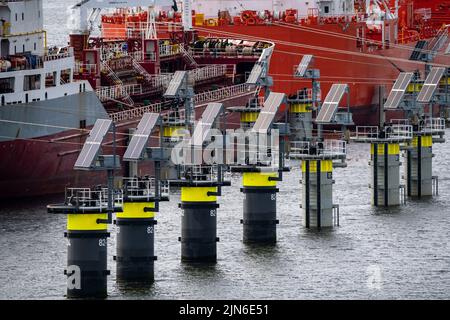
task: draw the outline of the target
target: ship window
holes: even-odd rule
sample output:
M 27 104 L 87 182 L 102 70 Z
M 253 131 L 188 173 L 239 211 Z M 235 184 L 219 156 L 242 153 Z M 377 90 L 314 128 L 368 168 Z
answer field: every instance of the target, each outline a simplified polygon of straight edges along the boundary
M 23 44 L 23 48 L 22 52 L 25 52 L 25 44 Z
M 18 14 L 16 12 L 15 17 L 15 21 L 19 20 L 18 19 Z
M 40 89 L 40 86 L 41 78 L 40 74 L 35 74 L 37 75 L 30 75 L 24 76 L 24 91 L 36 90 Z
M 85 129 L 86 127 L 86 120 L 80 120 L 80 129 Z
M 22 13 L 22 20 L 24 20 L 24 13 Z
M 37 46 L 36 41 L 34 44 L 34 49 L 36 52 Z
M 46 75 L 45 82 L 45 86 L 46 88 L 51 87 L 55 87 L 56 85 L 56 80 L 57 72 L 52 72 L 54 73 L 47 73 Z
M 48 98 L 48 94 L 49 93 L 45 92 L 45 97 L 46 101 Z
M 324 13 L 327 13 L 328 15 L 329 11 L 329 6 L 324 6 Z
M 61 70 L 61 76 L 60 83 L 61 85 L 72 82 L 71 81 L 71 69 L 64 69 L 66 70 Z
M 18 47 L 14 46 L 14 51 L 15 55 L 17 52 L 17 48 Z
M 2 95 L 1 100 L 1 104 L 2 106 L 5 105 L 5 97 L 6 96 Z
M 15 79 L 14 77 L 11 77 L 7 78 L 0 78 L 0 92 L 1 94 L 8 93 L 13 93 L 14 91 L 14 85 Z

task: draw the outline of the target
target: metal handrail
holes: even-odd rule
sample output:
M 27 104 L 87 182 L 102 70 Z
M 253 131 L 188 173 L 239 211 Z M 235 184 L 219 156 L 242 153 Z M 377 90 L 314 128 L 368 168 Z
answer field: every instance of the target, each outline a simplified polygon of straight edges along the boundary
M 365 139 L 369 138 L 378 139 L 379 135 L 379 127 L 377 126 L 357 126 L 356 129 L 355 134 L 355 138 L 358 139 Z
M 231 86 L 201 93 L 194 95 L 194 103 L 198 105 L 203 104 L 208 102 L 217 101 L 247 93 L 254 92 L 245 84 L 240 84 Z M 131 120 L 142 117 L 144 113 L 149 112 L 161 113 L 163 105 L 162 103 L 156 103 L 150 105 L 144 106 L 109 114 L 110 119 L 115 123 L 126 120 Z
M 423 124 L 421 126 L 421 131 L 425 132 L 426 133 L 441 133 L 445 131 L 445 119 L 441 118 L 427 118 Z
M 142 179 L 142 178 L 133 177 L 131 178 L 123 178 L 123 187 L 126 192 L 127 197 L 152 197 L 156 196 L 155 191 L 156 183 L 156 179 L 152 177 L 150 178 L 146 178 Z M 170 192 L 170 189 L 168 181 L 157 180 L 159 181 L 160 195 L 163 196 L 168 196 Z
M 130 84 L 128 85 L 119 85 L 103 87 L 96 88 L 96 93 L 99 98 L 102 102 L 108 100 L 114 99 L 118 99 L 132 95 L 142 94 L 142 84 Z
M 131 109 L 118 112 L 109 114 L 110 119 L 115 123 L 122 121 L 131 120 L 138 118 L 141 118 L 144 114 L 148 112 L 155 113 L 160 113 L 162 109 L 162 103 L 158 103 L 154 104 L 141 107 Z
M 390 139 L 412 139 L 413 135 L 413 127 L 410 125 L 405 125 L 397 124 L 399 125 L 394 125 L 390 126 L 391 130 L 386 133 L 387 138 Z
M 221 100 L 232 96 L 237 95 L 243 94 L 250 91 L 249 87 L 245 83 L 226 87 L 210 91 L 206 91 L 195 95 L 194 99 L 194 103 L 198 104 L 206 102 Z
M 347 153 L 347 145 L 345 141 L 341 140 L 329 139 L 331 140 L 324 140 L 322 144 L 322 148 L 312 148 L 310 141 L 297 141 L 291 142 L 290 155 L 293 156 L 300 156 L 304 155 L 313 156 L 345 156 Z
M 85 188 L 67 188 L 65 192 L 66 204 L 74 206 L 81 208 L 93 208 L 101 210 L 108 208 L 108 189 L 106 188 L 95 189 Z M 123 196 L 121 192 L 113 192 L 113 200 L 115 204 L 119 206 L 123 204 Z

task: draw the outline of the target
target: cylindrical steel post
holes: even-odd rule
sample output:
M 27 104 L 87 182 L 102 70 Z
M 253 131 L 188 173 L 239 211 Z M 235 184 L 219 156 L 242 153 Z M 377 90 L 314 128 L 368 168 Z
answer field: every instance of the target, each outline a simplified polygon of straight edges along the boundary
M 98 219 L 107 219 L 107 213 L 75 213 L 68 214 L 67 223 L 67 232 L 65 235 L 68 240 L 68 245 L 67 268 L 65 272 L 68 278 L 67 283 L 67 298 L 103 298 L 107 296 L 107 275 L 109 275 L 107 268 L 107 239 L 110 235 L 107 231 L 107 224 L 97 224 Z
M 241 222 L 243 225 L 243 239 L 244 243 L 275 243 L 277 239 L 276 232 L 276 226 L 279 222 L 276 218 L 276 193 L 279 191 L 276 187 L 276 181 L 269 178 L 277 178 L 277 173 L 243 172 L 243 187 L 240 191 L 244 193 L 243 214 L 243 218 Z
M 154 262 L 157 258 L 154 254 L 154 236 L 156 220 L 154 218 L 154 212 L 150 211 L 155 207 L 155 202 L 124 202 L 123 207 L 123 212 L 117 214 L 115 223 L 117 230 L 117 244 L 116 267 L 117 279 L 127 281 L 141 281 L 154 282 Z
M 181 259 L 185 262 L 216 262 L 217 258 L 217 225 L 217 208 L 219 207 L 216 195 L 209 195 L 217 192 L 217 187 L 195 187 L 185 186 L 181 188 L 181 202 L 180 207 L 183 211 L 181 225 L 181 236 L 179 239 L 181 242 Z

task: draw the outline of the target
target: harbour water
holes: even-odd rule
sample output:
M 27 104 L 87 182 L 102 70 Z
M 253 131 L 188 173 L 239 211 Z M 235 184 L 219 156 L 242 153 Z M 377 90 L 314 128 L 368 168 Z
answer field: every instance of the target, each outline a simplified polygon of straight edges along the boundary
M 111 271 L 108 284 L 109 299 L 359 299 L 450 299 L 450 253 L 448 241 L 450 235 L 450 142 L 434 146 L 434 174 L 439 176 L 439 196 L 428 200 L 408 201 L 406 205 L 387 210 L 371 207 L 370 199 L 369 145 L 349 144 L 348 167 L 334 170 L 334 202 L 340 205 L 340 227 L 319 232 L 307 230 L 301 226 L 300 204 L 301 200 L 300 172 L 298 162 L 291 162 L 292 170 L 279 185 L 278 204 L 278 242 L 276 246 L 250 246 L 242 244 L 242 206 L 243 196 L 239 191 L 241 180 L 238 175 L 233 176 L 231 187 L 224 188 L 224 196 L 219 198 L 218 221 L 218 263 L 211 266 L 188 265 L 180 262 L 180 223 L 179 194 L 173 193 L 171 201 L 162 203 L 157 218 L 155 249 L 158 259 L 155 263 L 155 283 L 148 288 L 138 285 L 120 285 L 115 282 L 115 264 L 112 258 L 115 252 L 115 234 L 113 225 L 108 243 L 108 267 Z M 3 200 L 0 208 L 0 299 L 64 299 L 66 279 L 63 273 L 66 263 L 65 216 L 47 214 L 46 204 L 62 201 L 61 196 L 10 203 Z M 58 13 L 64 12 L 70 1 L 44 0 L 46 26 L 50 44 L 65 44 L 67 40 L 66 17 Z
M 111 230 L 108 266 L 111 271 L 108 286 L 109 299 L 295 299 L 366 299 L 383 299 L 450 298 L 450 253 L 448 241 L 450 234 L 450 144 L 435 145 L 434 173 L 440 176 L 440 192 L 438 197 L 421 201 L 408 201 L 406 205 L 387 210 L 371 207 L 369 187 L 370 171 L 368 166 L 369 150 L 367 145 L 349 144 L 348 168 L 335 170 L 335 200 L 341 207 L 341 225 L 329 231 L 309 231 L 301 226 L 299 203 L 301 199 L 300 172 L 298 163 L 291 163 L 294 167 L 279 185 L 278 204 L 278 244 L 272 247 L 248 246 L 242 243 L 242 226 L 239 222 L 242 216 L 242 195 L 239 191 L 241 183 L 239 176 L 233 177 L 232 187 L 225 188 L 218 213 L 218 263 L 212 266 L 193 266 L 180 263 L 180 245 L 177 240 L 180 235 L 179 194 L 173 194 L 170 202 L 162 203 L 161 212 L 157 215 L 156 242 L 155 283 L 149 288 L 118 285 L 115 281 L 115 264 L 112 258 L 115 248 L 114 226 Z M 0 286 L 0 299 L 57 299 L 64 298 L 66 284 L 63 272 L 66 263 L 65 216 L 46 214 L 45 204 L 61 200 L 61 197 L 16 203 L 2 203 L 0 210 L 0 245 L 1 251 Z

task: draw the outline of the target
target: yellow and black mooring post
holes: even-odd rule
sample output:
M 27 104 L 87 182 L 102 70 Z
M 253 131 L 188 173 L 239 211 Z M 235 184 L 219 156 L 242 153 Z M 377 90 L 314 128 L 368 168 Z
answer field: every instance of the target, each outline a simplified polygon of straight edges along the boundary
M 395 206 L 400 205 L 401 201 L 400 192 L 400 146 L 399 142 L 393 141 L 384 141 L 380 139 L 376 142 L 371 144 L 371 159 L 370 163 L 372 168 L 372 204 L 375 206 Z
M 403 187 L 400 183 L 400 152 L 403 145 L 409 143 L 412 138 L 412 126 L 404 124 L 391 124 L 378 127 L 358 126 L 356 129 L 356 136 L 351 138 L 353 141 L 363 143 L 370 143 L 370 165 L 372 173 L 372 181 L 370 185 L 372 193 L 372 205 L 385 207 L 402 205 L 404 201 Z
M 116 246 L 116 272 L 118 280 L 129 281 L 154 282 L 154 263 L 157 259 L 154 248 L 156 219 L 155 215 L 159 210 L 159 201 L 168 201 L 168 191 L 162 191 L 162 182 L 157 178 L 144 177 L 142 178 L 128 178 L 124 180 L 123 212 L 117 214 L 115 222 L 117 231 Z M 155 170 L 159 172 L 159 163 L 155 163 L 158 169 Z
M 217 235 L 217 210 L 219 206 L 216 199 L 221 195 L 222 187 L 231 185 L 230 181 L 224 181 L 223 170 L 226 167 L 222 160 L 207 162 L 204 156 L 205 146 L 212 141 L 208 137 L 212 134 L 210 129 L 215 127 L 221 130 L 221 135 L 214 135 L 214 141 L 221 139 L 220 147 L 214 150 L 215 155 L 221 153 L 224 160 L 224 147 L 226 143 L 226 119 L 223 103 L 209 103 L 198 122 L 193 129 L 187 121 L 187 125 L 191 131 L 191 138 L 186 140 L 183 149 L 183 164 L 178 165 L 179 173 L 178 179 L 170 181 L 170 186 L 181 187 L 181 201 L 179 206 L 182 210 L 181 227 L 181 236 L 179 240 L 181 244 L 181 261 L 187 262 L 215 263 L 217 259 L 217 243 L 219 239 Z
M 276 226 L 279 222 L 277 219 L 277 209 L 276 194 L 280 191 L 277 187 L 278 176 L 278 172 L 263 172 L 257 171 L 253 172 L 249 171 L 243 171 L 243 186 L 240 191 L 244 194 L 243 209 L 243 219 L 240 221 L 243 226 L 243 241 L 246 243 L 275 243 L 277 239 Z
M 334 161 L 338 161 L 341 166 L 345 165 L 346 155 L 346 142 L 342 140 L 324 140 L 316 137 L 311 141 L 297 141 L 291 145 L 290 158 L 301 160 L 301 166 L 302 178 L 300 182 L 302 185 L 302 202 L 300 206 L 302 214 L 302 223 L 305 228 L 315 228 L 319 230 L 323 228 L 330 228 L 335 226 L 339 226 L 339 205 L 333 203 L 333 186 L 335 182 L 333 178 Z
M 169 158 L 164 152 L 163 146 L 164 130 L 168 128 L 163 126 L 159 113 L 145 113 L 142 118 L 123 156 L 124 161 L 132 163 L 137 167 L 139 161 L 148 160 L 153 161 L 154 176 L 123 178 L 123 212 L 116 215 L 117 244 L 115 257 L 117 278 L 120 281 L 136 281 L 150 283 L 154 281 L 154 262 L 157 258 L 154 249 L 156 219 L 155 215 L 159 210 L 159 201 L 169 201 L 169 189 L 166 181 L 161 181 L 161 163 Z M 159 142 L 157 147 L 148 147 L 152 132 L 159 122 Z
M 339 226 L 339 215 L 334 213 L 335 208 L 339 208 L 333 202 L 333 162 L 331 158 L 325 159 L 318 157 L 315 159 L 306 159 L 302 160 L 302 183 L 303 189 L 302 197 L 303 201 L 302 205 L 303 219 L 304 226 L 307 228 L 317 228 L 319 229 L 328 227 Z
M 276 227 L 279 222 L 277 218 L 277 194 L 279 190 L 277 186 L 277 181 L 282 181 L 283 172 L 290 170 L 284 167 L 284 139 L 290 133 L 287 121 L 287 108 L 284 113 L 285 123 L 273 124 L 274 117 L 270 117 L 270 112 L 261 113 L 262 110 L 274 109 L 278 110 L 281 104 L 285 102 L 285 95 L 278 93 L 270 93 L 263 106 L 250 103 L 244 107 L 234 107 L 229 109 L 240 114 L 241 129 L 249 129 L 243 134 L 244 138 L 237 136 L 238 140 L 243 140 L 240 144 L 245 146 L 245 150 L 238 148 L 238 154 L 243 154 L 245 159 L 240 159 L 240 164 L 231 166 L 231 171 L 241 173 L 243 178 L 243 185 L 240 191 L 244 194 L 243 205 L 243 217 L 240 221 L 243 226 L 243 243 L 266 243 L 271 244 L 276 243 L 277 239 Z M 270 159 L 266 159 L 268 153 L 263 144 L 260 145 L 260 138 L 267 142 L 272 141 L 275 130 L 272 129 L 278 129 L 278 139 L 279 145 L 271 145 Z M 278 149 L 278 159 L 272 159 L 275 155 L 275 149 Z M 252 130 L 259 120 L 258 131 Z M 250 153 L 255 153 L 251 157 Z
M 432 151 L 433 139 L 432 135 L 418 132 L 414 132 L 414 135 L 409 147 L 406 152 L 406 181 L 407 195 L 410 197 L 417 197 L 419 198 L 433 195 L 433 187 L 432 164 L 433 153 Z
M 47 206 L 48 213 L 67 214 L 67 231 L 64 235 L 68 238 L 67 266 L 65 273 L 67 277 L 67 298 L 103 298 L 107 296 L 107 277 L 109 273 L 107 266 L 107 239 L 109 235 L 107 225 L 112 223 L 112 213 L 122 211 L 121 195 L 114 190 L 114 171 L 120 168 L 120 161 L 116 153 L 115 125 L 108 119 L 97 119 L 74 165 L 74 169 L 87 171 L 102 170 L 107 172 L 107 188 L 98 187 L 94 189 L 84 188 L 75 188 L 67 189 L 64 204 Z M 112 128 L 113 155 L 101 155 L 101 145 L 106 136 Z
M 156 224 L 154 208 L 156 202 L 141 200 L 136 202 L 125 197 L 124 199 L 123 212 L 116 215 L 115 223 L 117 232 L 116 245 L 116 269 L 117 279 L 128 281 L 132 280 L 149 281 L 154 281 L 154 262 L 156 259 L 154 252 L 154 227 Z
M 67 214 L 67 230 L 64 235 L 67 239 L 67 267 L 64 272 L 67 276 L 67 298 L 87 298 L 92 297 L 99 298 L 103 298 L 107 296 L 107 276 L 111 273 L 107 268 L 107 239 L 110 235 L 108 228 L 109 215 L 107 201 L 107 189 L 80 189 L 75 188 L 66 190 L 66 200 L 65 204 L 48 206 L 48 213 Z M 116 207 L 114 211 L 120 211 L 120 207 Z
M 211 181 L 203 183 L 187 183 L 181 187 L 181 202 L 179 206 L 182 210 L 181 229 L 181 237 L 178 239 L 181 243 L 181 259 L 185 262 L 216 262 L 217 258 L 217 243 L 219 239 L 217 236 L 217 210 L 220 206 L 217 202 L 218 188 L 217 184 Z

